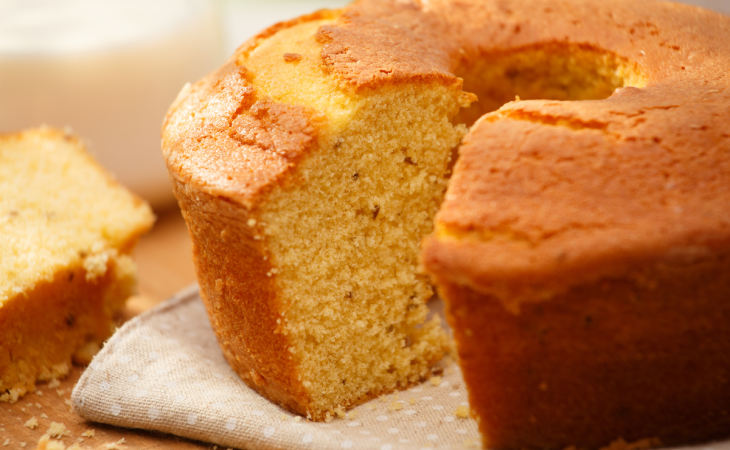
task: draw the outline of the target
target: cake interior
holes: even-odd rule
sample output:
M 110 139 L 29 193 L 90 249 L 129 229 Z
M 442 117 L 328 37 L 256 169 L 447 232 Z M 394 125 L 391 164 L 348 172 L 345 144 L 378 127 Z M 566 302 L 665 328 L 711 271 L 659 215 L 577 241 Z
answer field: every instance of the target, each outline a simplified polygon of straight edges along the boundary
M 421 380 L 430 375 L 430 368 L 448 349 L 448 340 L 436 319 L 426 321 L 428 300 L 434 291 L 419 266 L 420 240 L 432 231 L 434 216 L 444 196 L 455 149 L 472 121 L 518 95 L 524 98 L 584 99 L 608 97 L 616 88 L 631 83 L 629 65 L 610 55 L 588 49 L 565 48 L 552 54 L 548 48 L 525 49 L 512 53 L 483 58 L 461 70 L 465 91 L 476 92 L 482 99 L 475 107 L 466 108 L 471 100 L 457 84 L 421 81 L 395 84 L 356 92 L 341 85 L 321 67 L 321 44 L 314 38 L 319 27 L 333 20 L 306 22 L 278 32 L 238 59 L 250 72 L 259 97 L 270 97 L 279 102 L 308 106 L 322 113 L 322 126 L 316 150 L 299 162 L 291 181 L 274 189 L 259 216 L 273 268 L 269 274 L 279 286 L 282 317 L 278 332 L 291 336 L 290 356 L 298 362 L 299 379 L 310 394 L 309 415 L 316 420 L 329 419 L 334 411 Z
M 280 288 L 283 313 L 281 332 L 289 334 L 293 345 L 289 350 L 299 362 L 299 377 L 311 397 L 308 409 L 314 419 L 327 419 L 337 409 L 415 382 L 430 375 L 430 366 L 442 357 L 448 341 L 437 320 L 426 321 L 426 301 L 434 294 L 425 275 L 418 268 L 419 239 L 432 230 L 432 219 L 444 195 L 451 153 L 467 129 L 450 121 L 458 111 L 461 94 L 457 88 L 436 83 L 394 86 L 358 95 L 340 88 L 318 65 L 321 46 L 313 37 L 322 20 L 282 31 L 262 44 L 242 63 L 256 75 L 253 80 L 260 92 L 282 102 L 308 105 L 324 113 L 324 125 L 318 140 L 318 149 L 298 164 L 294 182 L 273 191 L 260 217 L 274 269 L 271 274 Z M 302 57 L 298 62 L 285 62 L 283 53 L 296 53 Z M 312 89 L 288 89 L 295 83 Z M 267 77 L 268 71 L 277 71 L 277 77 Z
M 0 242 L 0 305 L 12 298 L 31 289 L 39 282 L 52 280 L 59 270 L 84 263 L 98 273 L 105 257 L 87 258 L 94 255 L 100 255 L 111 246 L 126 253 L 134 243 L 129 237 L 136 237 L 149 227 L 152 217 L 149 209 L 122 189 L 88 156 L 81 150 L 77 140 L 52 130 L 39 131 L 0 136 L 0 234 L 3 238 Z

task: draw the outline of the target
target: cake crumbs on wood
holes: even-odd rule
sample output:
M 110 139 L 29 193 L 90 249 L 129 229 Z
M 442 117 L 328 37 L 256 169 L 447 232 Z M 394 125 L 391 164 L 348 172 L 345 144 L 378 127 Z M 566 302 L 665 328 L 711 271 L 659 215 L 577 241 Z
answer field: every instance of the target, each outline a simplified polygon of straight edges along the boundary
M 52 422 L 51 425 L 47 431 L 47 433 L 50 437 L 54 437 L 60 440 L 64 436 L 68 435 L 70 431 L 66 428 L 65 424 L 56 422 Z
M 114 443 L 105 444 L 107 445 L 104 447 L 108 450 L 115 450 L 121 448 L 119 447 L 126 444 L 126 442 L 125 438 L 121 438 L 120 440 Z
M 25 422 L 24 426 L 31 429 L 34 429 L 39 426 L 39 423 L 36 417 L 34 416 L 29 419 L 29 420 Z
M 48 383 L 47 387 L 52 389 L 57 387 L 61 385 L 60 381 L 56 378 L 54 378 Z
M 88 430 L 87 430 L 83 433 L 82 434 L 83 437 L 94 437 L 95 435 L 95 430 L 91 429 L 90 429 Z
M 36 450 L 80 450 L 81 448 L 77 442 L 67 448 L 61 441 L 52 440 L 50 434 L 44 434 L 40 439 L 36 448 Z

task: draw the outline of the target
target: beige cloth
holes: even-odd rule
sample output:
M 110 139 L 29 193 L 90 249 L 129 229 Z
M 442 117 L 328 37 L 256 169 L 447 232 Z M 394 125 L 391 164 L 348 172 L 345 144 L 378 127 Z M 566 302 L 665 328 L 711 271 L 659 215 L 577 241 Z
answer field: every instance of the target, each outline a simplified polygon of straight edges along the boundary
M 414 388 L 388 396 L 386 402 L 377 399 L 353 409 L 354 417 L 334 419 L 331 423 L 313 423 L 278 407 L 245 385 L 229 367 L 218 345 L 195 285 L 124 325 L 107 343 L 82 376 L 73 392 L 72 399 L 77 412 L 90 420 L 119 426 L 157 430 L 225 446 L 249 449 L 352 449 L 401 450 L 477 448 L 480 444 L 475 420 L 456 417 L 457 407 L 468 404 L 466 390 L 457 364 L 446 367 L 439 383 L 426 382 Z

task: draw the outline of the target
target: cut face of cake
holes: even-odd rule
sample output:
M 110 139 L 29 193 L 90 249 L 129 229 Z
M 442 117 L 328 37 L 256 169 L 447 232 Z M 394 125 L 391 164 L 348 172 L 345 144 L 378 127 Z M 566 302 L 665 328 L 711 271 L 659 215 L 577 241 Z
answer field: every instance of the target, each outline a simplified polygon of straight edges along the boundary
M 149 207 L 117 183 L 86 153 L 78 139 L 56 130 L 38 129 L 0 136 L 0 318 L 0 399 L 13 402 L 26 392 L 34 390 L 36 381 L 62 377 L 69 371 L 72 360 L 86 364 L 115 328 L 114 320 L 136 287 L 136 268 L 129 255 L 138 237 L 151 227 L 154 219 Z

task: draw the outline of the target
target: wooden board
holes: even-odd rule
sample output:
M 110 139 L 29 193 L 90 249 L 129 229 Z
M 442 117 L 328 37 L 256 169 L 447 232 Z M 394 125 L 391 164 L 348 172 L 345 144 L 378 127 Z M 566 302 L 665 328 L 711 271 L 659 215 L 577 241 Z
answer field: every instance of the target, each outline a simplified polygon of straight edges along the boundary
M 0 450 L 35 449 L 39 439 L 48 429 L 52 422 L 63 423 L 68 430 L 68 435 L 60 441 L 68 446 L 79 442 L 82 449 L 107 449 L 109 444 L 116 444 L 117 449 L 171 449 L 176 450 L 213 449 L 214 445 L 192 441 L 166 434 L 114 427 L 87 421 L 70 410 L 70 397 L 73 387 L 83 372 L 84 367 L 74 367 L 67 378 L 60 381 L 60 385 L 52 388 L 46 383 L 39 383 L 37 393 L 28 394 L 12 405 L 0 402 Z M 122 321 L 127 320 L 159 303 L 181 289 L 196 281 L 191 256 L 191 246 L 186 227 L 179 210 L 175 209 L 160 215 L 154 229 L 141 239 L 135 251 L 135 260 L 138 266 L 140 294 L 128 302 Z M 37 419 L 39 425 L 33 429 L 26 427 L 25 423 L 33 417 Z M 94 430 L 94 437 L 82 437 L 87 430 Z

